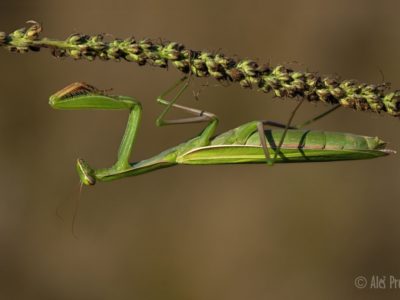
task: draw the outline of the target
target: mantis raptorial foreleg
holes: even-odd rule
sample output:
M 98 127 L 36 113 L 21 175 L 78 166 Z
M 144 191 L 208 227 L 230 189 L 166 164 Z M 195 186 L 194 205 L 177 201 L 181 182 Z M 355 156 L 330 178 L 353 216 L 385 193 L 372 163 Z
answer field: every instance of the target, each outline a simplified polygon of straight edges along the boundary
M 86 109 L 115 110 L 128 109 L 130 112 L 126 128 L 119 149 L 116 163 L 111 167 L 105 170 L 112 172 L 121 170 L 131 167 L 128 161 L 131 154 L 133 145 L 136 137 L 137 131 L 141 118 L 142 111 L 141 104 L 133 98 L 122 96 L 109 97 L 102 91 L 84 83 L 73 83 L 50 97 L 50 105 L 56 109 Z M 81 180 L 86 184 L 94 184 L 95 180 L 93 171 L 84 160 L 79 159 L 77 166 L 78 172 L 85 175 Z M 79 99 L 78 95 L 85 95 Z M 61 100 L 66 99 L 66 101 Z

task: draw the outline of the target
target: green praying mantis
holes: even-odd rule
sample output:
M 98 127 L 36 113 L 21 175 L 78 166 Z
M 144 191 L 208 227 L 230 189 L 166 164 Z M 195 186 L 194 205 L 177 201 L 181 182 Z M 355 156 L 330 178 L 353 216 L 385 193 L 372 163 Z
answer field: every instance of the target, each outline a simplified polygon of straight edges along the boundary
M 159 104 L 166 106 L 156 122 L 158 126 L 204 122 L 208 123 L 200 134 L 189 140 L 147 159 L 132 163 L 129 160 L 141 120 L 142 110 L 141 103 L 131 97 L 111 95 L 90 85 L 78 82 L 67 86 L 50 97 L 49 104 L 56 109 L 74 110 L 81 109 L 118 110 L 126 109 L 130 112 L 127 124 L 118 153 L 117 160 L 114 165 L 108 168 L 94 169 L 83 159 L 78 159 L 76 167 L 82 184 L 87 185 L 93 185 L 98 181 L 109 181 L 142 174 L 164 168 L 182 164 L 200 165 L 221 164 L 237 164 L 266 163 L 270 165 L 275 163 L 318 162 L 369 159 L 388 155 L 396 152 L 386 148 L 386 143 L 379 138 L 346 133 L 305 130 L 301 128 L 335 110 L 338 106 L 300 126 L 290 126 L 291 122 L 296 111 L 302 102 L 297 105 L 288 123 L 284 125 L 269 121 L 254 121 L 246 123 L 221 134 L 215 135 L 218 122 L 217 116 L 212 113 L 176 104 L 176 100 L 188 86 L 188 81 L 184 78 L 156 99 Z M 171 108 L 179 109 L 193 116 L 176 120 L 165 120 L 165 116 Z M 169 101 L 164 98 L 178 87 L 181 87 L 173 100 Z M 265 129 L 265 125 L 276 125 L 281 129 Z

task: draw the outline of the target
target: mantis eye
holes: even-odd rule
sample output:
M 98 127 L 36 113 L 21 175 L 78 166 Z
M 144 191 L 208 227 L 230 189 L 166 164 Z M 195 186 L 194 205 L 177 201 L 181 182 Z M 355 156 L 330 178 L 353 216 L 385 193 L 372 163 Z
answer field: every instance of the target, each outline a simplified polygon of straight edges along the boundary
M 94 175 L 94 170 L 82 159 L 78 159 L 77 162 L 76 168 L 79 176 L 82 183 L 89 186 L 89 185 L 93 185 L 96 183 L 96 179 Z

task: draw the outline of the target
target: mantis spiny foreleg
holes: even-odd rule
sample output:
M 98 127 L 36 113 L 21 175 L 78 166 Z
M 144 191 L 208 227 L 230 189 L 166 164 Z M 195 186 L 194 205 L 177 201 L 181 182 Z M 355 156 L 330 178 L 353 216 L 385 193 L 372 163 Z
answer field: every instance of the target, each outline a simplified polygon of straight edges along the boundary
M 141 104 L 133 98 L 124 96 L 116 96 L 108 95 L 101 91 L 87 84 L 78 82 L 70 85 L 50 97 L 50 105 L 56 109 L 85 109 L 116 110 L 127 109 L 130 111 L 127 124 L 119 149 L 116 163 L 111 167 L 104 170 L 113 171 L 120 171 L 130 167 L 129 159 L 136 136 L 141 117 L 142 111 Z M 94 170 L 82 159 L 78 159 L 77 169 L 83 183 L 89 185 L 95 184 Z

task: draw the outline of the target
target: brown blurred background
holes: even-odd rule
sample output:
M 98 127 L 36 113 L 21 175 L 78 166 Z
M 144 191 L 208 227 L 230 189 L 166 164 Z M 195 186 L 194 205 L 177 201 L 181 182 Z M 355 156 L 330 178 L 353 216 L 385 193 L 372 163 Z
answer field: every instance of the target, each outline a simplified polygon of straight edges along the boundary
M 157 128 L 154 121 L 161 109 L 153 100 L 180 77 L 180 73 L 172 68 L 168 71 L 129 63 L 74 61 L 70 59 L 56 60 L 47 51 L 24 55 L 13 54 L 0 49 L 1 78 L 0 83 L 0 165 L 0 299 L 174 299 L 216 300 L 230 299 L 399 299 L 400 289 L 356 289 L 354 279 L 358 276 L 400 276 L 400 242 L 399 197 L 400 155 L 367 161 L 268 166 L 191 166 L 177 167 L 84 189 L 76 225 L 78 240 L 70 234 L 74 203 L 78 196 L 78 179 L 74 169 L 76 157 L 83 157 L 96 167 L 108 166 L 114 161 L 127 116 L 126 112 L 54 111 L 47 104 L 49 95 L 71 82 L 85 81 L 103 88 L 113 88 L 116 94 L 136 96 L 144 105 L 143 121 L 133 156 L 134 160 L 145 158 L 197 134 L 203 125 Z M 163 1 L 81 1 L 20 0 L 0 2 L 0 30 L 8 32 L 23 26 L 25 21 L 33 19 L 44 23 L 44 37 L 63 38 L 74 32 L 91 33 L 107 32 L 116 37 L 161 38 L 184 43 L 188 48 L 222 52 L 273 64 L 284 63 L 295 69 L 315 71 L 376 83 L 389 80 L 394 88 L 400 88 L 400 3 L 396 1 Z M 210 79 L 197 102 L 189 91 L 181 102 L 216 113 L 221 118 L 220 131 L 257 119 L 286 120 L 295 103 L 235 86 L 225 88 Z M 342 109 L 312 126 L 317 129 L 343 131 L 379 136 L 390 143 L 390 147 L 400 151 L 400 122 L 394 118 Z M 297 117 L 300 122 L 325 110 L 326 106 L 306 103 Z M 196 80 L 193 89 L 198 90 L 206 81 Z M 64 222 L 56 216 L 59 205 Z

